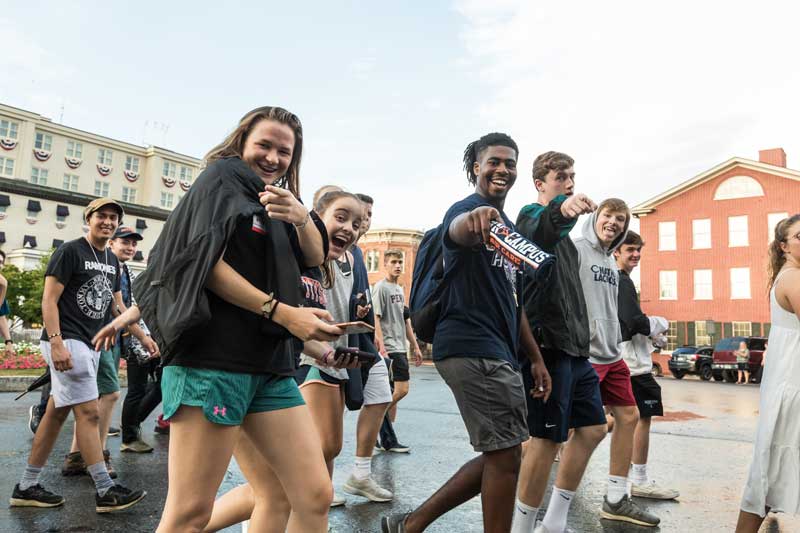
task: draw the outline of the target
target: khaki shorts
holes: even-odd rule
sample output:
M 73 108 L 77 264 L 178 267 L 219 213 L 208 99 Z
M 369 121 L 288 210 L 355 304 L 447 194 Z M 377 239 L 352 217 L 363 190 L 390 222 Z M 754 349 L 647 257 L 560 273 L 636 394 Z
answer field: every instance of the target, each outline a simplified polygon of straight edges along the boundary
M 91 349 L 82 341 L 71 339 L 63 339 L 66 349 L 70 352 L 73 368 L 67 371 L 59 371 L 54 368 L 51 358 L 51 343 L 46 341 L 40 341 L 40 347 L 42 355 L 50 367 L 51 379 L 51 395 L 57 408 L 81 404 L 98 398 L 97 373 L 100 356 L 99 352 Z

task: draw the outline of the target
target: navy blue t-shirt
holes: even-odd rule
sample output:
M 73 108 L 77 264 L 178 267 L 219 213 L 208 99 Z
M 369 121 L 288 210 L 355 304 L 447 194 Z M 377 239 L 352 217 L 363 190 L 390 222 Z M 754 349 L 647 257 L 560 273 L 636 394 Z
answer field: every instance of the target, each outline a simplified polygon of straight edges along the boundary
M 515 286 L 518 270 L 500 254 L 480 244 L 472 248 L 462 248 L 451 240 L 448 231 L 443 231 L 443 252 L 446 270 L 458 269 L 442 295 L 440 318 L 436 328 L 433 345 L 433 360 L 440 360 L 452 356 L 467 356 L 504 359 L 517 368 L 518 318 Z M 480 206 L 491 206 L 485 198 L 476 193 L 452 205 L 443 219 L 443 227 L 448 229 L 455 218 Z M 509 218 L 501 211 L 504 222 L 510 228 L 515 228 Z

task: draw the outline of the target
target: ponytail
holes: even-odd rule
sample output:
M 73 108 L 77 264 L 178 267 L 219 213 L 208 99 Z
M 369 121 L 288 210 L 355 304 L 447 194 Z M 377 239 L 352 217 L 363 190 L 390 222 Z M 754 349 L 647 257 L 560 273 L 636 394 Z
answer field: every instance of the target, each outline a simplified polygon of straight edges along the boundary
M 782 220 L 776 225 L 774 233 L 774 238 L 769 246 L 768 283 L 768 289 L 772 289 L 779 272 L 786 262 L 785 252 L 781 249 L 781 243 L 787 242 L 789 228 L 800 221 L 800 213 Z

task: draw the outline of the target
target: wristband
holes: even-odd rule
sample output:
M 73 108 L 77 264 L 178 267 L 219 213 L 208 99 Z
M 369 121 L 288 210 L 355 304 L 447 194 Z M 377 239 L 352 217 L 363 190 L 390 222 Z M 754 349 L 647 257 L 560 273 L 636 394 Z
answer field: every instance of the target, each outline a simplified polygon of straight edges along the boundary
M 10 339 L 6 339 L 5 342 L 6 345 L 11 344 L 13 344 L 13 341 Z
M 56 337 L 61 337 L 61 332 L 49 335 L 48 336 L 48 340 L 52 339 Z
M 276 300 L 272 308 L 267 317 L 268 320 L 272 320 L 274 314 L 278 306 L 281 302 Z
M 328 361 L 330 355 L 334 354 L 334 349 L 330 349 L 323 355 L 322 362 L 325 366 L 330 366 L 332 362 Z
M 296 229 L 300 229 L 304 228 L 307 224 L 310 218 L 310 215 L 308 211 L 307 214 L 304 220 L 301 224 L 294 224 L 294 225 Z

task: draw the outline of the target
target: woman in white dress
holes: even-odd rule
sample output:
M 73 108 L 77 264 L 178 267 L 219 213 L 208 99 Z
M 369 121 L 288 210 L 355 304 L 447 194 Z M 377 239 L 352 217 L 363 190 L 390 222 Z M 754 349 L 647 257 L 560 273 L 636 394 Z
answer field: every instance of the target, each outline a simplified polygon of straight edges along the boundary
M 764 367 L 764 375 L 761 386 L 760 413 L 751 468 L 744 491 L 736 533 L 756 533 L 768 511 L 800 514 L 800 409 L 800 213 L 780 222 L 775 228 L 775 239 L 770 245 L 770 294 L 771 326 L 769 337 L 769 358 Z

